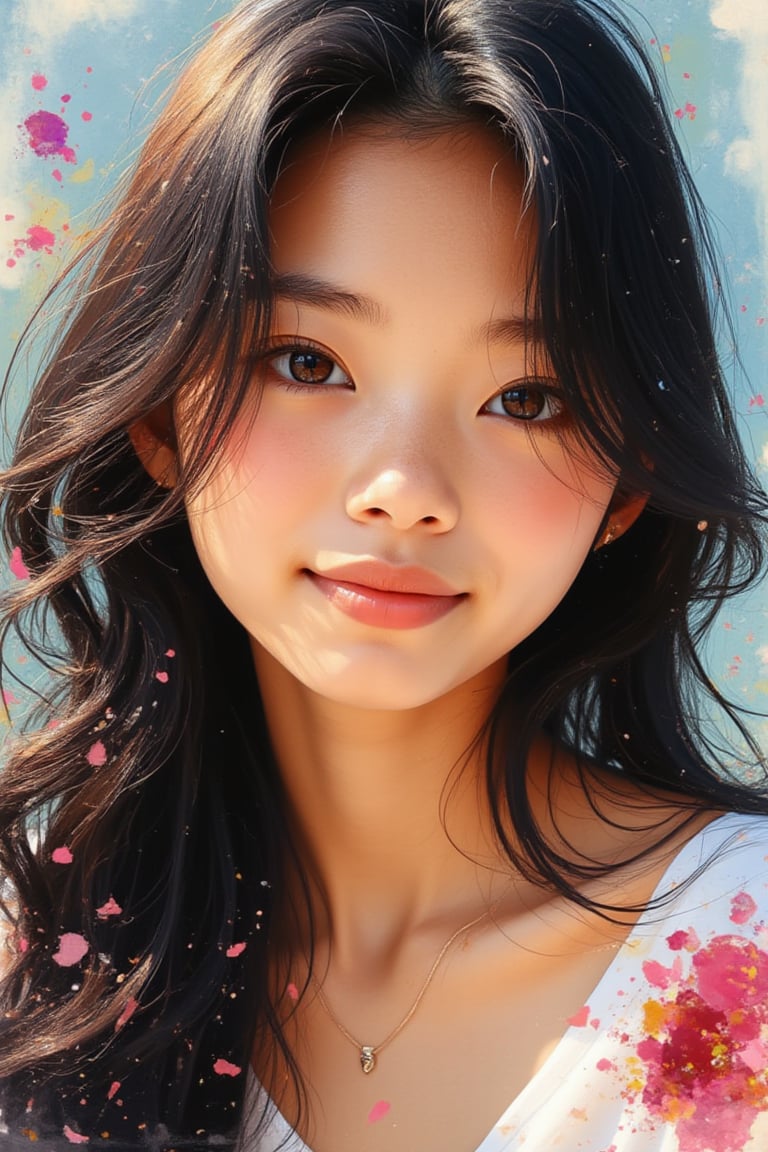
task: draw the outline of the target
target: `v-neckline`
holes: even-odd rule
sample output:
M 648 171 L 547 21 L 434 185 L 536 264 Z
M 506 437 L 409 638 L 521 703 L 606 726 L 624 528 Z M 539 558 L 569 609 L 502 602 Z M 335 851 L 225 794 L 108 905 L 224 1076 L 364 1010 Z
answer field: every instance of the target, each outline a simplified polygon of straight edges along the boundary
M 582 1026 L 569 1024 L 543 1063 L 520 1091 L 506 1107 L 473 1152 L 501 1152 L 508 1145 L 508 1138 L 503 1134 L 507 1119 L 520 1111 L 530 1096 L 534 1098 L 542 1083 L 553 1083 L 553 1073 L 563 1066 L 570 1068 L 584 1053 Z M 644 928 L 654 913 L 649 907 L 642 912 L 581 1007 L 589 1005 L 591 1016 L 601 1019 L 603 1006 L 609 999 L 617 972 L 633 948 L 633 942 L 639 930 Z M 732 820 L 744 819 L 742 814 L 726 813 L 708 822 L 684 843 L 667 865 L 655 886 L 648 902 L 649 906 L 670 886 L 676 874 L 696 849 L 700 850 L 708 832 Z M 279 1146 L 285 1148 L 285 1152 L 314 1152 L 294 1130 L 275 1104 L 271 1102 L 272 1113 L 268 1131 L 278 1137 Z M 249 1086 L 254 1093 L 263 1093 L 262 1087 L 249 1065 Z M 237 1152 L 249 1152 L 247 1145 L 243 1144 Z M 695 868 L 684 872 L 685 877 L 693 872 Z

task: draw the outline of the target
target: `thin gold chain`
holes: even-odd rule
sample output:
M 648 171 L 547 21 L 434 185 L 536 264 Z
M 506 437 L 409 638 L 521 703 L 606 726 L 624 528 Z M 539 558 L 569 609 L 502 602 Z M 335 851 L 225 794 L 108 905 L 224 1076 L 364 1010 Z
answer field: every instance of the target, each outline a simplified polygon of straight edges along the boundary
M 427 991 L 440 964 L 450 947 L 462 933 L 468 932 L 484 919 L 492 914 L 497 905 L 493 905 L 471 920 L 458 928 L 445 942 L 438 953 L 427 975 L 407 1013 L 385 1038 L 378 1045 L 364 1045 L 345 1027 L 332 1010 L 317 980 L 312 975 L 312 980 L 319 1002 L 340 1033 L 358 1050 L 362 1069 L 368 1075 L 374 1068 L 377 1055 L 395 1039 L 406 1026 L 414 1015 Z

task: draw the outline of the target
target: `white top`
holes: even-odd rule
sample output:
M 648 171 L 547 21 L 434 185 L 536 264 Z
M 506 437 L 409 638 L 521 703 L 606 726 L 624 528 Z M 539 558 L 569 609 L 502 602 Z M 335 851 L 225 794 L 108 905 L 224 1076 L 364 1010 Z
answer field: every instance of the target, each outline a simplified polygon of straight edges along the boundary
M 766 1152 L 768 1148 L 768 817 L 730 814 L 714 821 L 685 844 L 664 874 L 654 895 L 672 892 L 701 867 L 703 872 L 667 905 L 642 916 L 585 1005 L 576 1007 L 565 1034 L 545 1063 L 507 1109 L 474 1152 Z M 246 1124 L 239 1147 L 245 1152 L 311 1152 L 277 1111 L 258 1142 Z M 248 1093 L 251 1101 L 262 1091 L 252 1075 Z

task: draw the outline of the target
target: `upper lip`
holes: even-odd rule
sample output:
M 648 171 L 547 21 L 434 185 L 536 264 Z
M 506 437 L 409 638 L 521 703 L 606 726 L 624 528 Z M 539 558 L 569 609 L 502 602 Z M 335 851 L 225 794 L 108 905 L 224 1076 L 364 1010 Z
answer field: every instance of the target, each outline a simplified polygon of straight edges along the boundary
M 332 580 L 357 584 L 380 591 L 433 596 L 456 596 L 461 594 L 441 577 L 427 569 L 412 565 L 393 565 L 380 560 L 363 559 L 326 569 L 313 569 L 317 575 Z

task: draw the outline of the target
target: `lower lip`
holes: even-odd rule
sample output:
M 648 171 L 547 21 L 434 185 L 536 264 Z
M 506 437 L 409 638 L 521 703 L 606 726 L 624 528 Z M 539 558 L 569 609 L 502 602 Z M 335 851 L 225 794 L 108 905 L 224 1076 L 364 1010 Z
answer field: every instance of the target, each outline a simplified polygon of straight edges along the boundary
M 463 594 L 446 596 L 384 591 L 349 582 L 333 580 L 313 572 L 306 572 L 313 583 L 332 604 L 347 616 L 360 623 L 375 627 L 398 630 L 417 628 L 427 625 L 446 615 L 459 605 L 465 598 Z

